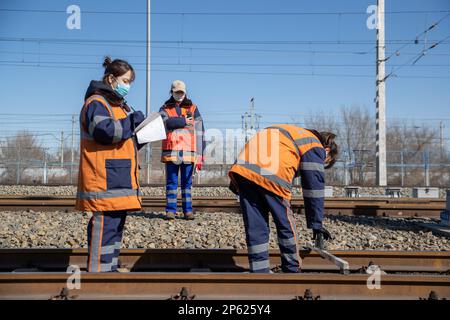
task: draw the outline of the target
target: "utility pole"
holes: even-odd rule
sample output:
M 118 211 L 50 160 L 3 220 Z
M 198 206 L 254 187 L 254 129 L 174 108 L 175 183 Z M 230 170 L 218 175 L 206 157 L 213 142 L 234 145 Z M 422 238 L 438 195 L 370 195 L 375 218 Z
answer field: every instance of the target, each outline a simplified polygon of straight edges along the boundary
M 149 116 L 150 112 L 151 85 L 151 79 L 150 75 L 151 65 L 151 0 L 147 0 L 147 34 L 146 57 L 146 116 Z M 150 182 L 151 150 L 151 143 L 147 144 L 146 152 L 147 174 L 147 184 L 151 183 Z
M 252 97 L 250 101 L 249 110 L 249 112 L 246 112 L 241 116 L 242 120 L 242 128 L 244 132 L 245 136 L 245 141 L 247 144 L 249 137 L 249 135 L 251 135 L 253 131 L 257 131 L 259 128 L 259 119 L 262 117 L 258 114 L 255 114 L 254 98 Z
M 249 118 L 250 126 L 250 130 L 253 130 L 255 127 L 254 110 L 254 99 L 253 97 L 250 101 L 249 112 L 250 116 Z
M 440 154 L 441 158 L 443 157 L 444 149 L 444 128 L 443 121 L 440 121 Z
M 16 182 L 17 186 L 20 182 L 20 175 L 21 165 L 20 167 L 21 159 L 21 142 L 19 139 L 18 148 L 18 156 L 17 167 Z
M 385 23 L 384 18 L 385 14 L 384 10 L 384 0 L 377 0 L 377 37 L 376 74 L 377 72 L 376 81 L 376 99 L 375 97 L 376 105 L 376 181 L 378 186 L 386 186 L 387 184 L 386 149 L 386 125 L 385 102 L 385 82 L 386 78 L 385 73 Z
M 425 186 L 428 187 L 430 186 L 430 180 L 429 163 L 429 153 L 428 149 L 426 149 L 423 154 L 424 162 L 424 170 L 425 182 Z
M 401 152 L 400 157 L 401 155 L 401 187 L 405 186 L 404 185 L 404 178 L 405 174 L 404 165 L 404 152 L 402 148 Z
M 43 170 L 43 183 L 44 185 L 47 184 L 47 167 L 46 152 L 46 148 L 44 148 L 43 157 L 43 161 L 44 165 Z
M 75 126 L 76 120 L 75 115 L 72 115 L 72 127 L 71 146 L 71 156 L 70 175 L 70 184 L 74 183 L 73 182 L 73 174 L 74 156 L 74 136 Z
M 60 152 L 61 152 L 60 157 L 61 167 L 63 167 L 64 159 L 64 133 L 65 132 L 61 131 L 61 135 L 60 148 L 61 149 Z

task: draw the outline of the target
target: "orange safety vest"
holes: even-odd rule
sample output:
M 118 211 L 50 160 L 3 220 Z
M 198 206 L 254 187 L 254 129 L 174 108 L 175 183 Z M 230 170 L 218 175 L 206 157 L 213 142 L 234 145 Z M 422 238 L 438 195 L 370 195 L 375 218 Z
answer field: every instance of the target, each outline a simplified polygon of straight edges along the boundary
M 86 100 L 80 114 L 80 159 L 78 183 L 78 187 L 76 199 L 76 209 L 82 211 L 88 211 L 95 212 L 99 211 L 136 210 L 141 210 L 141 200 L 139 192 L 139 178 L 137 151 L 136 146 L 132 138 L 108 145 L 104 145 L 96 142 L 90 134 L 85 122 L 86 114 L 89 104 L 93 101 L 99 101 L 107 110 L 110 116 L 116 121 L 127 117 L 126 112 L 120 107 L 116 105 L 110 105 L 102 95 L 93 95 Z
M 195 118 L 192 126 L 186 126 L 183 128 L 176 129 L 168 132 L 166 139 L 162 141 L 162 151 L 161 162 L 174 162 L 178 161 L 195 163 L 197 158 L 196 151 L 197 153 L 196 141 Z M 181 111 L 181 116 L 185 116 L 189 112 L 191 113 L 193 118 L 197 107 L 194 103 L 190 107 L 180 107 Z M 174 117 L 179 117 L 175 107 L 164 108 L 169 118 Z M 180 158 L 180 150 L 182 155 Z
M 290 200 L 293 181 L 299 174 L 301 156 L 311 149 L 316 147 L 323 148 L 323 146 L 318 138 L 311 132 L 305 129 L 291 125 L 274 125 L 259 132 L 249 140 L 239 155 L 235 163 L 231 168 L 229 172 L 229 176 L 234 186 L 238 186 L 232 175 L 237 174 L 251 181 L 267 190 L 276 194 L 283 198 Z

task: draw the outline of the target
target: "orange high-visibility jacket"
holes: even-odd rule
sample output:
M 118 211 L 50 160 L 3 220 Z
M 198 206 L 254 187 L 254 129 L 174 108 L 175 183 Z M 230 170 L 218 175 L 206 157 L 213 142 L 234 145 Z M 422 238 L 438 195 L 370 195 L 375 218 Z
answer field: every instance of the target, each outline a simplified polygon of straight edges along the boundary
M 163 106 L 160 112 L 165 123 L 169 118 L 184 117 L 189 113 L 191 114 L 194 120 L 194 124 L 191 126 L 186 126 L 172 130 L 171 130 L 166 127 L 167 135 L 166 139 L 162 141 L 162 150 L 161 161 L 165 163 L 168 162 L 175 162 L 194 163 L 198 161 L 198 157 L 202 156 L 203 150 L 203 125 L 201 117 L 197 111 L 197 107 L 194 103 L 190 105 L 183 105 L 179 107 L 181 114 L 178 114 L 175 106 Z M 199 115 L 196 118 L 195 115 Z
M 139 181 L 138 162 L 136 145 L 132 138 L 123 139 L 125 128 L 121 125 L 128 114 L 119 106 L 111 104 L 101 95 L 93 95 L 86 100 L 80 114 L 80 159 L 76 208 L 78 210 L 94 212 L 98 211 L 137 210 L 141 209 L 141 199 L 139 193 Z M 111 143 L 104 144 L 97 141 L 99 133 L 95 133 L 96 128 L 103 124 L 107 123 L 108 127 L 114 134 Z M 92 121 L 87 125 L 86 115 L 93 102 L 100 111 L 100 115 L 94 116 Z M 98 107 L 99 102 L 105 109 Z M 125 129 L 129 131 L 130 127 Z
M 236 189 L 237 185 L 233 178 L 235 173 L 274 193 L 283 198 L 290 200 L 294 177 L 295 178 L 301 175 L 304 197 L 310 198 L 323 199 L 324 193 L 324 170 L 325 150 L 319 139 L 310 130 L 291 125 L 274 125 L 259 132 L 249 140 L 239 155 L 236 162 L 229 171 L 232 186 Z

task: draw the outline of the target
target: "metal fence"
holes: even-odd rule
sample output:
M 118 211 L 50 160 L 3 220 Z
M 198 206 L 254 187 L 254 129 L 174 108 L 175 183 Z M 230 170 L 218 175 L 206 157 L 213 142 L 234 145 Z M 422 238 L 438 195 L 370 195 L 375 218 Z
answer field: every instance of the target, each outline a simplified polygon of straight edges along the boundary
M 404 151 L 390 151 L 387 158 L 388 178 L 388 186 L 427 186 L 450 187 L 450 163 L 449 158 L 431 151 Z M 73 162 L 47 161 L 35 159 L 22 159 L 0 163 L 0 184 L 76 184 L 78 177 L 78 158 Z M 370 151 L 353 150 L 342 152 L 335 166 L 326 172 L 326 180 L 328 185 L 349 185 L 374 186 L 376 173 L 375 162 L 375 154 Z M 140 162 L 141 172 L 140 176 L 141 184 L 146 184 L 148 180 L 152 184 L 163 184 L 165 180 L 165 166 L 160 161 L 160 150 L 152 150 L 152 155 L 150 163 L 145 163 L 145 154 L 140 153 Z M 224 185 L 228 183 L 227 173 L 231 165 L 227 164 L 216 164 L 212 165 L 204 165 L 203 169 L 194 177 L 194 183 L 201 184 L 211 184 Z

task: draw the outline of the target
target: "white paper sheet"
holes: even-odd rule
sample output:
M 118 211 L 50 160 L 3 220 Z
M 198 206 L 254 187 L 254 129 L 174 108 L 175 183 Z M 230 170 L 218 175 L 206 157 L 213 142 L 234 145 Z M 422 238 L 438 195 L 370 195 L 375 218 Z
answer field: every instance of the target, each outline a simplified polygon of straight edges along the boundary
M 158 113 L 151 113 L 135 130 L 136 137 L 139 144 L 149 143 L 150 142 L 162 140 L 166 138 L 166 133 L 164 124 L 161 115 Z

